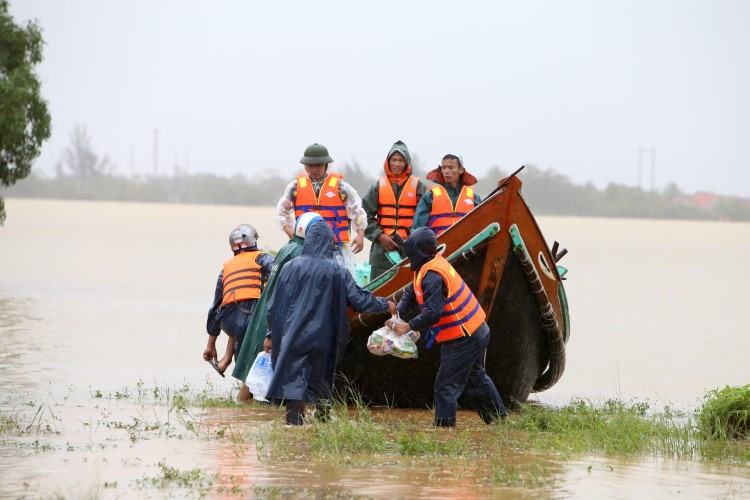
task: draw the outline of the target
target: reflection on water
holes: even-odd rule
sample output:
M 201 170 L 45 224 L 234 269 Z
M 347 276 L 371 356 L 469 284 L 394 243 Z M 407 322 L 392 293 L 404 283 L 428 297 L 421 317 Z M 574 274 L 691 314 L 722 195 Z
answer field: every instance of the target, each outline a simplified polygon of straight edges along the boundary
M 382 497 L 530 496 L 663 497 L 727 497 L 749 495 L 750 473 L 747 468 L 648 458 L 628 461 L 580 456 L 567 461 L 511 449 L 502 453 L 516 466 L 548 471 L 552 481 L 535 487 L 514 487 L 476 480 L 476 470 L 491 471 L 498 466 L 483 458 L 450 457 L 432 461 L 359 456 L 341 457 L 336 463 L 301 459 L 269 460 L 262 439 L 234 435 L 241 426 L 261 435 L 280 414 L 273 408 L 190 410 L 202 423 L 211 422 L 211 437 L 190 431 L 184 418 L 164 404 L 138 404 L 138 380 L 161 391 L 185 385 L 201 388 L 211 381 L 214 393 L 224 396 L 235 390 L 236 381 L 220 378 L 200 359 L 205 343 L 205 318 L 221 263 L 231 255 L 226 243 L 227 230 L 245 221 L 259 229 L 261 247 L 279 249 L 285 242 L 273 219 L 273 208 L 129 204 L 9 199 L 7 224 L 0 231 L 0 330 L 5 346 L 0 355 L 0 411 L 5 427 L 0 436 L 0 497 L 41 496 L 125 496 L 143 480 L 165 474 L 159 463 L 185 471 L 195 469 L 219 475 L 211 494 L 232 496 L 232 490 L 270 495 L 278 487 Z M 590 398 L 647 398 L 660 404 L 677 403 L 695 407 L 707 389 L 750 382 L 750 341 L 744 321 L 746 283 L 750 282 L 750 266 L 744 254 L 750 243 L 750 224 L 543 217 L 539 222 L 549 241 L 558 240 L 571 251 L 562 263 L 570 269 L 566 286 L 571 309 L 572 328 L 566 372 L 555 388 L 535 396 L 541 402 L 563 404 L 575 396 Z M 43 224 L 56 248 L 40 247 L 30 230 Z M 411 410 L 405 418 L 432 421 L 429 411 Z M 136 495 L 162 497 L 165 491 L 142 487 Z M 7 427 L 12 420 L 34 432 L 17 433 Z M 458 425 L 477 416 L 462 412 Z M 165 228 L 180 238 L 165 237 Z
M 5 347 L 0 351 L 0 366 L 2 370 L 0 377 L 0 386 L 9 388 L 13 390 L 26 390 L 35 387 L 37 382 L 29 378 L 27 371 L 30 366 L 34 366 L 32 361 L 44 348 L 41 342 L 35 340 L 31 333 L 35 331 L 40 319 L 37 302 L 33 299 L 17 297 L 0 297 L 0 337 L 3 341 Z

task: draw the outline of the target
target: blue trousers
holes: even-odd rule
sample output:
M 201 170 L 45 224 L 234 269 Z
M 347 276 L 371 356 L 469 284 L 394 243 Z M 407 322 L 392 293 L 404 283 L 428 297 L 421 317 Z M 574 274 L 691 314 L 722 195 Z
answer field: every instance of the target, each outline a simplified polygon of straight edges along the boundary
M 483 364 L 484 354 L 490 338 L 489 327 L 484 322 L 471 336 L 463 337 L 441 343 L 441 359 L 434 387 L 435 413 L 435 426 L 454 426 L 456 419 L 457 401 L 464 392 L 485 423 L 490 423 L 500 416 L 504 418 L 507 414 L 501 398 L 494 384 L 487 374 Z

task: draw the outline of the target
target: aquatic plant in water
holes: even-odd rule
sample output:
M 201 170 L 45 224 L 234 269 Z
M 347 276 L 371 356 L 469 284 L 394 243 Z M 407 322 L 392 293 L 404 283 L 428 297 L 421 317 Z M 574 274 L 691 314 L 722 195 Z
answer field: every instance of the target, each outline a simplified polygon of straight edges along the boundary
M 704 438 L 722 440 L 733 439 L 737 440 L 750 438 L 750 384 L 739 387 L 726 387 L 720 390 L 713 390 L 706 395 L 706 400 L 698 412 L 696 417 L 698 421 L 700 430 Z

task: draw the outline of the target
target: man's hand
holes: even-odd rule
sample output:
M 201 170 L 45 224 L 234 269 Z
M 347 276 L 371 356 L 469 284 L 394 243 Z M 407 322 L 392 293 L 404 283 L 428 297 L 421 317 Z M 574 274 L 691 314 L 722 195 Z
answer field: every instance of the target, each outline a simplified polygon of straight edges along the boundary
M 202 356 L 205 361 L 215 360 L 217 357 L 217 352 L 215 346 L 216 345 L 208 345 L 204 351 Z
M 383 232 L 378 237 L 378 243 L 382 245 L 386 251 L 392 251 L 398 249 L 398 245 L 391 236 Z
M 222 373 L 225 372 L 232 360 L 232 356 L 226 357 L 226 356 L 216 364 L 218 368 Z
M 351 244 L 351 248 L 354 253 L 358 253 L 363 249 L 364 239 L 364 230 L 358 230 L 357 235 L 354 239 Z
M 386 321 L 385 325 L 392 329 L 396 334 L 401 335 L 408 333 L 411 329 L 411 328 L 408 322 L 403 321 L 396 317 L 392 317 L 392 318 Z
M 387 301 L 388 303 L 388 312 L 389 310 L 390 314 L 395 315 L 397 314 L 397 306 L 395 302 L 391 301 Z
M 272 340 L 269 338 L 265 338 L 264 340 L 263 349 L 264 347 L 264 352 L 269 353 L 270 353 L 272 346 Z

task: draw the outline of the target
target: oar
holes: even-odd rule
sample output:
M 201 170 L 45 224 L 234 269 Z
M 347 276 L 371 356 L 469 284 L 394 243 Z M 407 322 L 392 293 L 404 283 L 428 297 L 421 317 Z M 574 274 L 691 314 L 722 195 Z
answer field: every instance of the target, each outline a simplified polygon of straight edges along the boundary
M 498 191 L 506 186 L 510 181 L 514 177 L 522 170 L 526 167 L 523 165 L 511 174 L 488 195 L 484 198 L 483 202 L 490 198 L 494 194 Z

